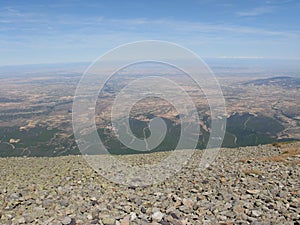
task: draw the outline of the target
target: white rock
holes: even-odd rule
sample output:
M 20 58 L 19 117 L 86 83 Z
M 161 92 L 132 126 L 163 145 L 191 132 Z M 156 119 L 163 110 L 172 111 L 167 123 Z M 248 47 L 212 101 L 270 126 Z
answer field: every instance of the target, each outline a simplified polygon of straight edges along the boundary
M 72 221 L 70 217 L 65 217 L 62 222 L 62 224 L 67 225 L 69 225 L 71 222 Z
M 130 215 L 130 220 L 132 221 L 136 219 L 137 217 L 136 213 L 135 212 L 131 212 Z
M 154 213 L 153 212 L 152 219 L 154 222 L 160 222 L 162 219 L 164 215 L 164 214 L 159 211 Z
M 252 216 L 257 217 L 261 216 L 262 214 L 263 213 L 257 210 L 253 210 L 252 212 Z
M 256 194 L 260 193 L 260 190 L 247 190 L 247 193 L 250 194 Z

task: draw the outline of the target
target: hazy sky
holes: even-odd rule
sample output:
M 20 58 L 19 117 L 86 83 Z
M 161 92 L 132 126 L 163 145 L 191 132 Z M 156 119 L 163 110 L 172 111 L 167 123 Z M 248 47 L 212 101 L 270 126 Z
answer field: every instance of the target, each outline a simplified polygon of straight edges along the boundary
M 237 58 L 286 58 L 300 59 L 300 0 L 269 0 L 247 1 L 242 0 L 224 1 L 220 0 L 170 1 L 165 0 L 109 1 L 100 0 L 94 1 L 47 1 L 12 1 L 0 0 L 0 65 L 29 64 L 65 62 L 90 61 L 114 47 L 129 42 L 150 39 L 169 41 L 177 43 L 191 49 L 202 57 Z

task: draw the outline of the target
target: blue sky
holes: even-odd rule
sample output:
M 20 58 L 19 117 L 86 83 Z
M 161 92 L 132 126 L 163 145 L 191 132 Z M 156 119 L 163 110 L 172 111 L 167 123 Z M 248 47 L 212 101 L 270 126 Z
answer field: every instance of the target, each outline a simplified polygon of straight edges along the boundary
M 300 0 L 294 0 L 222 1 L 223 0 L 167 1 L 158 0 L 148 1 L 141 0 L 135 1 L 76 1 L 12 1 L 0 0 L 0 65 L 33 64 L 90 61 L 114 47 L 129 42 L 151 39 L 161 40 L 174 42 L 189 48 L 202 57 L 231 58 L 259 58 L 300 59 Z

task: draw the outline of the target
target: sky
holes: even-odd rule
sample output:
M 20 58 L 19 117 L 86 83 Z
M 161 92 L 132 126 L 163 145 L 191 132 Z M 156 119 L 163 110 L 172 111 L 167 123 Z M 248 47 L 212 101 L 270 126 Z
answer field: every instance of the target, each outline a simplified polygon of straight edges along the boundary
M 214 58 L 248 58 L 252 59 L 268 58 L 300 60 L 300 0 L 249 0 L 245 1 L 235 0 L 230 1 L 220 0 L 189 0 L 185 1 L 169 0 L 139 0 L 117 1 L 113 0 L 81 1 L 76 0 L 68 1 L 58 1 L 52 0 L 36 1 L 0 0 L 0 66 L 9 65 L 37 64 L 92 61 L 109 50 L 125 43 L 144 40 L 160 40 L 173 42 L 190 49 L 201 57 Z

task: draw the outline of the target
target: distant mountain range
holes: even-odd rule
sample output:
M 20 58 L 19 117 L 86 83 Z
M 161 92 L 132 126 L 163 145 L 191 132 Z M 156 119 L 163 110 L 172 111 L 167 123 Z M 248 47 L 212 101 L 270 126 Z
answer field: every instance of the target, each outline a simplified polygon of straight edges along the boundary
M 300 78 L 296 77 L 283 76 L 279 76 L 277 77 L 273 77 L 269 78 L 259 79 L 254 80 L 243 83 L 245 85 L 253 85 L 257 86 L 266 85 L 271 85 L 280 86 L 286 88 L 300 88 Z

